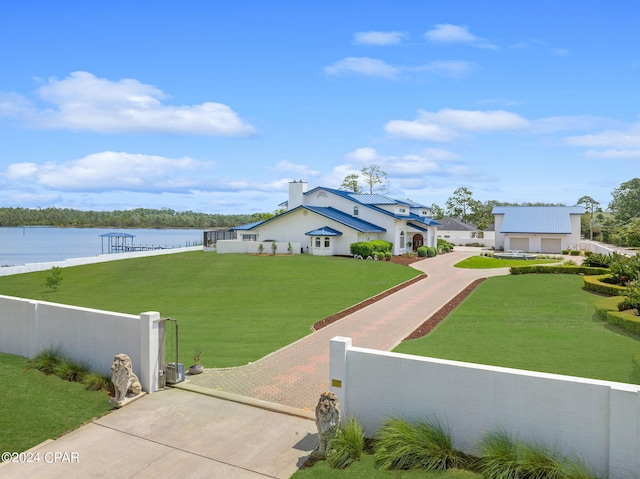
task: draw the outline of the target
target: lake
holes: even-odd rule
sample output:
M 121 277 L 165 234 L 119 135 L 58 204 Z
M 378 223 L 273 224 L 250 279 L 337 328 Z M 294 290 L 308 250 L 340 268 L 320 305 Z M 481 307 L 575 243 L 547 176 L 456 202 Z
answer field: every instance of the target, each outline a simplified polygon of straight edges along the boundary
M 43 227 L 0 227 L 0 266 L 19 266 L 24 264 L 57 261 L 73 258 L 88 257 L 96 256 L 108 252 L 108 239 L 99 236 L 106 233 L 126 233 L 134 236 L 131 240 L 127 240 L 127 245 L 151 247 L 163 247 L 167 248 L 192 246 L 203 243 L 203 229 L 126 229 L 104 228 L 65 228 Z

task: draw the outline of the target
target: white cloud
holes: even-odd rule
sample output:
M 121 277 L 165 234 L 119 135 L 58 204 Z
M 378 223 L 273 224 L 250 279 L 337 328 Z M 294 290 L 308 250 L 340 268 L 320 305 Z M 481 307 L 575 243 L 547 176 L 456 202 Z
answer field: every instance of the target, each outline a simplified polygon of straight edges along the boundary
M 557 56 L 566 56 L 570 54 L 571 52 L 570 50 L 561 48 L 554 48 L 553 50 L 552 48 L 552 53 Z
M 426 32 L 424 35 L 427 40 L 433 43 L 449 44 L 458 43 L 468 44 L 479 48 L 498 49 L 498 47 L 490 43 L 485 39 L 470 33 L 467 27 L 450 24 L 436 24 L 434 28 Z
M 422 71 L 427 71 L 441 76 L 458 78 L 472 71 L 475 67 L 475 63 L 464 61 L 455 61 L 434 61 L 419 67 L 409 69 L 409 70 Z
M 359 44 L 376 45 L 381 46 L 401 43 L 400 42 L 407 36 L 404 33 L 395 31 L 383 32 L 385 31 L 371 31 L 367 32 L 358 32 L 354 33 L 354 39 L 355 43 Z
M 602 151 L 594 150 L 589 150 L 585 153 L 585 157 L 590 158 L 615 159 L 628 160 L 640 160 L 640 149 L 634 150 L 624 150 L 610 149 Z
M 530 125 L 529 121 L 518 115 L 504 110 L 486 111 L 443 109 L 437 112 L 431 112 L 419 110 L 416 120 L 391 120 L 384 127 L 386 132 L 395 136 L 413 139 L 443 142 L 449 142 L 469 132 L 481 132 L 515 130 L 526 128 Z
M 347 159 L 357 161 L 360 165 L 356 166 L 350 165 L 340 165 L 334 169 L 334 176 L 340 176 L 340 182 L 348 175 L 352 173 L 360 173 L 361 164 L 375 164 L 387 173 L 388 178 L 392 184 L 405 185 L 408 181 L 413 184 L 427 182 L 430 176 L 448 176 L 453 175 L 457 176 L 465 174 L 468 170 L 466 165 L 461 164 L 459 156 L 447 150 L 431 148 L 425 149 L 420 152 L 400 156 L 394 155 L 382 155 L 375 149 L 371 147 L 363 147 L 355 150 L 345 155 Z
M 292 163 L 288 161 L 280 161 L 275 165 L 274 170 L 282 172 L 289 173 L 295 176 L 300 179 L 307 179 L 318 176 L 320 173 L 319 171 L 311 169 L 306 165 L 300 165 Z
M 41 109 L 25 98 L 15 94 L 4 94 L 0 99 L 0 116 L 13 117 L 34 128 L 84 130 L 102 133 L 171 133 L 222 136 L 247 136 L 255 133 L 255 129 L 241 119 L 239 115 L 225 104 L 210 102 L 194 105 L 173 106 L 162 103 L 168 96 L 155 86 L 142 83 L 134 79 L 124 79 L 117 81 L 99 78 L 88 72 L 78 71 L 61 80 L 56 78 L 49 79 L 35 92 L 42 102 L 54 106 Z
M 158 156 L 106 151 L 64 163 L 48 163 L 41 165 L 33 163 L 17 163 L 9 165 L 2 176 L 15 183 L 23 182 L 53 190 L 68 191 L 187 191 L 203 184 L 198 174 L 194 180 L 183 173 L 191 171 L 200 171 L 207 166 L 188 157 L 174 159 Z
M 599 133 L 567 137 L 565 140 L 568 144 L 576 146 L 599 147 L 612 147 L 615 149 L 640 148 L 640 122 L 625 130 L 607 130 Z
M 392 79 L 396 78 L 399 72 L 399 69 L 388 64 L 381 60 L 365 57 L 347 57 L 329 66 L 325 67 L 325 72 L 330 75 L 341 76 L 339 75 L 357 74 L 365 76 Z
M 349 159 L 354 160 L 361 163 L 365 163 L 370 162 L 375 160 L 377 156 L 377 153 L 375 149 L 370 147 L 363 147 L 355 150 L 345 155 L 346 158 Z

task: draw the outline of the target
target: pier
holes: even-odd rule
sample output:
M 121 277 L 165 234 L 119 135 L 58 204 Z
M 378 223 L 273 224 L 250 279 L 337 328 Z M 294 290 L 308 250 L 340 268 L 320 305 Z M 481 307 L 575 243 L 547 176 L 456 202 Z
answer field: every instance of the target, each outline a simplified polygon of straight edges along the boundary
M 117 253 L 123 253 L 149 251 L 167 249 L 171 249 L 175 247 L 171 246 L 138 245 L 133 245 L 133 239 L 135 235 L 127 233 L 115 232 L 100 234 L 102 241 L 102 254 Z M 105 238 L 106 240 L 106 249 L 105 250 Z

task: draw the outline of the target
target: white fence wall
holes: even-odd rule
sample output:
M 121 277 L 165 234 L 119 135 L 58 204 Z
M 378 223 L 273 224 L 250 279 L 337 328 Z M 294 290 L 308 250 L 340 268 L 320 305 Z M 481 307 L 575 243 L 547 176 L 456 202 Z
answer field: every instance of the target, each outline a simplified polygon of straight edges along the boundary
M 486 433 L 504 430 L 521 439 L 543 444 L 561 453 L 578 456 L 586 460 L 599 477 L 627 479 L 640 477 L 640 386 L 436 359 L 352 347 L 350 338 L 336 337 L 330 343 L 330 366 L 331 388 L 339 397 L 344 417 L 354 416 L 361 422 L 367 435 L 374 434 L 386 418 L 401 417 L 411 420 L 438 419 L 449 428 L 456 448 L 474 454 L 479 441 Z
M 235 240 L 219 240 L 216 244 L 216 251 L 221 254 L 230 253 L 242 253 L 259 254 L 259 245 L 262 244 L 264 249 L 262 254 L 272 254 L 272 242 L 247 241 Z M 289 254 L 288 248 L 290 244 L 287 242 L 275 242 L 277 247 L 276 254 Z M 299 254 L 301 250 L 300 243 L 291 242 L 292 254 Z
M 110 368 L 115 354 L 124 353 L 131 357 L 134 369 L 140 380 L 144 390 L 148 393 L 157 391 L 159 384 L 158 376 L 160 367 L 160 340 L 164 326 L 157 312 L 142 313 L 138 316 L 12 297 L 0 295 L 0 352 L 32 358 L 45 349 L 59 348 L 66 354 L 84 363 L 92 370 L 110 375 Z

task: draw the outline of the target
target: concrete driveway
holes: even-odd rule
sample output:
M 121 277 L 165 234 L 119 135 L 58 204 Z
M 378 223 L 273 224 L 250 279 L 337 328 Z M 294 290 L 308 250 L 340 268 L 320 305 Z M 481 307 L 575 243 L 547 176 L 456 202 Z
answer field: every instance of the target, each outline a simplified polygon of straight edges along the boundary
M 112 478 L 223 478 L 228 479 L 289 478 L 318 444 L 315 422 L 307 418 L 294 416 L 178 389 L 169 389 L 146 396 L 124 407 L 90 423 L 56 440 L 44 443 L 24 455 L 35 463 L 0 463 L 0 475 L 3 479 L 44 478 L 82 479 L 107 477 Z

